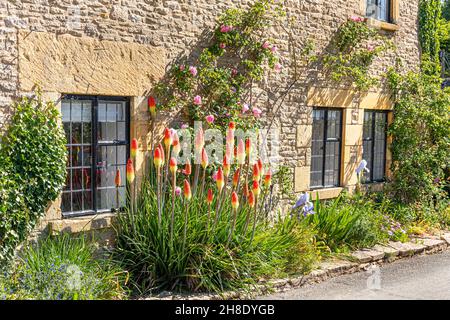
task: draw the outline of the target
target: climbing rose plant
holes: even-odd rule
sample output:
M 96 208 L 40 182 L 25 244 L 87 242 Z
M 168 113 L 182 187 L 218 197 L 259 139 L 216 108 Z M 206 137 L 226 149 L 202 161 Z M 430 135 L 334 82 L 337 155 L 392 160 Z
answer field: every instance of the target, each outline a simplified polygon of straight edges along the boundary
M 387 51 L 393 49 L 393 43 L 385 36 L 379 33 L 379 31 L 367 25 L 364 18 L 358 17 L 350 17 L 338 30 L 336 35 L 328 48 L 322 57 L 324 70 L 335 82 L 349 82 L 357 89 L 361 91 L 366 91 L 378 84 L 379 80 L 369 72 L 370 67 L 376 58 Z
M 261 0 L 256 2 L 247 10 L 233 8 L 228 10 L 218 18 L 216 26 L 209 41 L 210 45 L 201 51 L 199 57 L 190 64 L 184 58 L 185 62 L 172 65 L 165 79 L 157 85 L 156 92 L 160 108 L 172 108 L 181 107 L 186 117 L 191 120 L 207 121 L 210 126 L 223 129 L 229 121 L 233 121 L 244 129 L 255 127 L 262 113 L 261 109 L 255 105 L 251 105 L 253 84 L 261 80 L 268 71 L 275 72 L 280 72 L 282 68 L 277 47 L 267 36 L 267 30 L 284 16 L 282 5 L 270 0 Z

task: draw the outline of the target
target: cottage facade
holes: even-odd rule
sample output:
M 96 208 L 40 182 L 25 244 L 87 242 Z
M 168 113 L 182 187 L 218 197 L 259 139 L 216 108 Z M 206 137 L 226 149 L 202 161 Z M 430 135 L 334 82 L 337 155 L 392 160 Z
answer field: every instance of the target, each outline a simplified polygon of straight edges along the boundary
M 40 229 L 50 226 L 53 231 L 69 229 L 75 232 L 90 229 L 101 229 L 109 225 L 112 217 L 111 209 L 119 204 L 113 186 L 115 167 L 124 166 L 129 142 L 134 137 L 138 139 L 140 150 L 137 161 L 138 177 L 141 173 L 150 136 L 147 96 L 164 74 L 167 66 L 185 53 L 193 56 L 200 51 L 202 34 L 213 27 L 215 19 L 220 13 L 232 6 L 248 6 L 253 1 L 203 0 L 167 1 L 163 0 L 7 0 L 0 3 L 0 119 L 2 130 L 7 125 L 12 101 L 18 96 L 32 92 L 38 83 L 44 93 L 44 98 L 53 100 L 61 110 L 63 123 L 69 142 L 68 184 L 59 200 L 50 207 Z M 371 173 L 368 178 L 371 187 L 377 187 L 389 174 L 390 156 L 388 138 L 384 131 L 392 116 L 389 95 L 382 86 L 361 95 L 345 85 L 330 82 L 320 74 L 311 79 L 307 75 L 292 88 L 277 115 L 277 124 L 280 136 L 280 155 L 283 163 L 289 167 L 296 192 L 316 190 L 321 199 L 336 197 L 345 187 L 352 191 L 358 181 L 354 170 L 363 157 L 368 160 Z M 405 69 L 415 70 L 419 63 L 418 24 L 418 0 L 288 0 L 284 1 L 288 16 L 296 18 L 296 25 L 293 31 L 294 39 L 298 44 L 311 39 L 319 52 L 326 48 L 339 26 L 352 16 L 365 17 L 367 22 L 394 41 L 396 53 L 389 53 L 373 63 L 372 72 L 380 75 L 399 57 L 403 60 Z M 283 30 L 270 30 L 270 36 L 278 46 L 282 59 L 288 59 L 289 42 Z M 290 72 L 286 68 L 271 81 L 271 85 L 287 83 Z M 261 107 L 268 115 L 271 96 L 261 94 Z M 160 115 L 169 119 L 171 115 Z M 289 61 L 282 61 L 287 66 Z

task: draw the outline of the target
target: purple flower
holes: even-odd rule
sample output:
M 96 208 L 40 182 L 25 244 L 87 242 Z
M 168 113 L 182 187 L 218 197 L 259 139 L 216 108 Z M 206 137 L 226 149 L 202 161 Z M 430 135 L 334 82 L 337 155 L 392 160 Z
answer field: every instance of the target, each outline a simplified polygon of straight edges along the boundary
M 186 123 L 183 123 L 181 126 L 181 129 L 186 129 L 190 126 Z
M 190 71 L 191 75 L 195 77 L 196 76 L 198 72 L 196 67 L 192 66 L 189 67 L 189 73 Z
M 194 97 L 193 103 L 196 105 L 201 105 L 202 103 L 202 99 L 200 95 L 198 95 Z
M 360 163 L 356 170 L 356 172 L 358 175 L 363 171 L 370 172 L 370 171 L 367 167 L 367 161 L 363 159 Z
M 301 193 L 296 203 L 293 207 L 293 209 L 295 209 L 299 207 L 304 206 L 308 201 L 309 203 L 309 193 Z
M 306 218 L 307 215 L 315 214 L 314 210 L 314 206 L 313 203 L 308 201 L 308 203 L 307 201 L 303 208 L 303 214 Z
M 230 90 L 234 93 L 236 93 L 236 88 L 235 87 L 231 87 Z
M 275 46 L 271 46 L 273 47 L 271 49 L 272 53 L 276 53 L 278 50 L 279 49 Z
M 244 103 L 242 107 L 242 113 L 246 113 L 249 109 L 249 108 L 248 104 Z
M 180 196 L 181 194 L 181 188 L 177 186 L 175 189 L 175 192 L 176 196 Z

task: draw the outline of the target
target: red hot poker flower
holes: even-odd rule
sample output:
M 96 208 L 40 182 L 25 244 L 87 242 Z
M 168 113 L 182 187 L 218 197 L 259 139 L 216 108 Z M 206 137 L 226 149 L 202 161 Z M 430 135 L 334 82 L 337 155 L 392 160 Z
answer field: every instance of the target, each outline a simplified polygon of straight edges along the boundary
M 256 199 L 258 197 L 260 193 L 260 189 L 258 181 L 253 181 L 252 190 L 253 193 Z
M 155 119 L 156 115 L 156 103 L 154 97 L 150 96 L 148 99 L 148 105 L 149 109 L 152 119 Z
M 231 196 L 232 209 L 237 210 L 239 206 L 239 201 L 237 193 L 234 190 Z
M 133 164 L 133 162 L 130 157 L 127 162 L 126 169 L 126 174 L 128 183 L 130 183 L 130 184 L 134 181 L 135 177 L 134 169 Z
M 258 181 L 260 180 L 260 175 L 261 175 L 259 167 L 257 163 L 256 162 L 253 166 L 253 180 Z
M 115 186 L 117 187 L 121 186 L 121 174 L 120 169 L 118 169 L 116 170 L 115 181 Z
M 164 133 L 164 144 L 167 150 L 171 145 L 172 143 L 172 134 L 169 128 L 165 128 Z
M 204 147 L 202 150 L 201 159 L 201 165 L 203 169 L 206 169 L 207 165 L 208 167 L 209 161 L 208 156 L 206 151 Z
M 133 138 L 131 142 L 131 157 L 134 158 L 136 157 L 138 146 L 138 142 L 136 138 Z
M 155 167 L 158 168 L 162 167 L 163 163 L 163 152 L 161 148 L 159 147 L 157 147 L 154 152 L 154 159 L 153 159 Z
M 250 208 L 253 208 L 255 205 L 255 198 L 252 192 L 250 193 L 249 194 L 247 198 L 248 198 L 248 204 Z
M 232 181 L 234 189 L 235 188 L 236 188 L 239 182 L 240 174 L 240 169 L 237 169 L 234 174 L 233 177 L 233 181 Z
M 190 176 L 192 171 L 191 164 L 189 159 L 187 159 L 187 161 L 185 165 L 185 169 L 183 170 L 183 174 L 188 175 L 186 176 Z
M 191 189 L 189 182 L 186 180 L 184 180 L 184 196 L 187 201 L 190 201 L 192 196 Z
M 228 158 L 229 157 L 225 154 L 223 161 L 223 166 L 224 176 L 227 177 L 229 176 L 230 170 L 230 164 Z
M 169 163 L 170 170 L 173 175 L 175 175 L 177 170 L 177 161 L 175 157 L 171 157 Z
M 269 168 L 265 175 L 264 179 L 264 183 L 265 187 L 269 187 L 271 183 L 272 175 L 271 169 Z
M 220 192 L 221 192 L 224 186 L 224 177 L 223 172 L 221 167 L 219 167 L 217 173 L 217 175 L 216 184 L 219 191 Z
M 213 200 L 214 197 L 212 189 L 208 189 L 207 196 L 207 203 L 210 204 L 214 201 Z

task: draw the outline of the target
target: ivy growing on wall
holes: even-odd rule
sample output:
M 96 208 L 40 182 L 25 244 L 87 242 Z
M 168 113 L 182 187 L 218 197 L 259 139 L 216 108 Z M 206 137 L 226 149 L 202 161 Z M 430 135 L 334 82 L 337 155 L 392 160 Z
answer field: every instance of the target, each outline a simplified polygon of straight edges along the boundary
M 61 192 L 66 176 L 65 166 L 66 162 L 66 140 L 62 126 L 58 123 L 60 118 L 59 113 L 52 103 L 44 103 L 38 93 L 37 98 L 23 98 L 16 103 L 15 112 L 7 132 L 3 138 L 0 147 L 0 267 L 13 257 L 16 248 L 20 242 L 24 241 L 44 214 L 49 202 L 55 200 Z
M 376 29 L 369 26 L 365 23 L 365 19 L 360 17 L 352 17 L 340 27 L 335 37 L 331 42 L 329 47 L 324 54 L 322 58 L 324 70 L 330 75 L 331 79 L 337 82 L 349 81 L 357 90 L 366 91 L 379 83 L 380 80 L 370 74 L 369 69 L 374 59 L 393 47 L 392 42 L 384 36 Z
M 272 0 L 258 0 L 248 10 L 232 8 L 219 17 L 208 47 L 202 50 L 198 58 L 190 66 L 187 61 L 171 66 L 165 80 L 157 85 L 156 92 L 160 107 L 167 108 L 181 107 L 188 119 L 203 121 L 207 118 L 211 126 L 220 128 L 225 126 L 229 121 L 235 121 L 237 125 L 244 129 L 256 126 L 262 111 L 256 106 L 251 105 L 253 84 L 261 80 L 268 71 L 279 72 L 282 68 L 279 59 L 277 46 L 267 36 L 267 31 L 278 19 L 282 19 L 285 14 L 281 5 Z
M 428 68 L 431 73 L 440 74 L 440 64 L 439 60 L 440 44 L 440 38 L 439 34 L 441 15 L 442 8 L 441 5 L 441 0 L 420 0 L 419 7 L 419 39 L 422 51 L 423 59 L 429 60 L 433 63 L 432 68 Z

